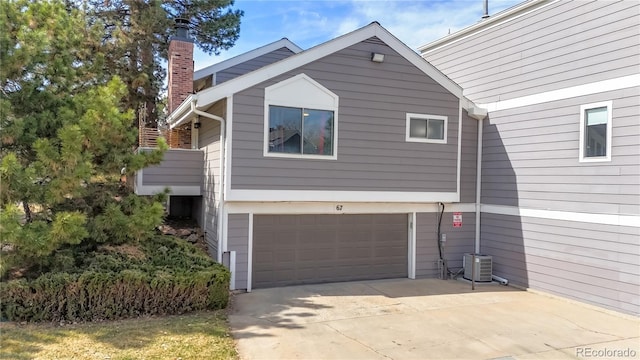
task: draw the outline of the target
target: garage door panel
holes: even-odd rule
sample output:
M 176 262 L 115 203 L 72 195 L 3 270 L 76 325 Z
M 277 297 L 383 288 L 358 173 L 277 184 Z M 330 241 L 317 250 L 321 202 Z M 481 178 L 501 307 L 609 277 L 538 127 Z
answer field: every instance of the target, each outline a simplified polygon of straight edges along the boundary
M 263 228 L 260 233 L 254 233 L 254 249 L 271 249 L 271 245 L 272 237 L 277 236 L 278 240 L 279 238 L 278 245 L 280 247 L 290 247 L 294 248 L 296 244 L 297 231 L 291 230 L 274 229 L 268 228 Z
M 262 259 L 261 263 L 256 264 L 257 268 L 261 268 L 261 265 L 264 266 L 263 264 L 272 264 L 274 261 L 274 256 L 276 255 L 274 252 L 270 251 L 258 251 L 254 249 L 254 255 L 252 256 Z
M 298 233 L 299 240 L 296 245 L 300 246 L 303 242 L 305 247 L 314 248 L 321 248 L 332 247 L 334 243 L 334 236 L 333 232 L 321 231 L 315 230 L 315 233 Z
M 292 267 L 291 265 L 296 259 L 296 251 L 292 249 L 288 250 L 284 250 L 277 252 L 272 256 L 275 261 L 273 265 L 274 269 L 287 269 Z
M 296 260 L 300 262 L 307 262 L 311 264 L 319 263 L 326 259 L 328 259 L 324 261 L 331 261 L 334 257 L 336 251 L 332 248 L 313 248 L 315 249 L 298 250 Z
M 372 238 L 370 231 L 365 231 L 354 229 L 350 229 L 348 230 L 337 230 L 335 235 L 335 239 L 344 246 L 348 246 L 352 244 L 357 244 L 359 243 L 366 244 L 370 242 Z
M 363 215 L 254 215 L 253 264 L 253 288 L 353 280 L 398 277 L 407 277 L 407 214 L 366 214 Z
M 373 253 L 371 248 L 360 246 L 355 247 L 342 247 L 341 250 L 337 254 L 337 258 L 339 259 L 356 261 L 362 259 L 366 261 L 372 257 Z
M 394 247 L 390 248 L 373 248 L 373 257 L 375 258 L 386 259 L 394 257 L 404 259 L 407 255 L 407 249 L 400 247 Z
M 370 226 L 372 223 L 372 218 L 376 215 L 366 214 L 355 214 L 353 215 L 340 215 L 337 217 L 339 224 L 346 224 L 347 226 L 362 225 L 366 225 Z

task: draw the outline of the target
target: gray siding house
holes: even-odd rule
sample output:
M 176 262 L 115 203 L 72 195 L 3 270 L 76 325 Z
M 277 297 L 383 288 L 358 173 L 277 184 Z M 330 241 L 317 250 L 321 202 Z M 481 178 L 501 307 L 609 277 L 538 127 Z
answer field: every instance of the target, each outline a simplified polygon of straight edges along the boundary
M 192 94 L 171 106 L 170 127 L 190 130 L 190 150 L 172 150 L 159 166 L 141 171 L 136 190 L 143 195 L 171 188 L 171 202 L 188 200 L 194 217 L 202 227 L 212 256 L 232 269 L 232 290 L 362 279 L 437 277 L 459 271 L 464 253 L 481 253 L 493 256 L 493 273 L 509 280 L 511 284 L 544 291 L 628 313 L 640 315 L 640 52 L 637 2 L 582 2 L 531 0 L 420 48 L 420 56 L 376 23 L 303 51 L 286 38 L 194 73 Z
M 173 107 L 169 120 L 173 128 L 191 127 L 191 149 L 182 151 L 199 153 L 200 177 L 190 175 L 181 186 L 200 191 L 189 200 L 194 205 L 192 215 L 203 227 L 211 255 L 232 269 L 232 288 L 249 290 L 261 287 L 362 279 L 437 276 L 440 262 L 437 228 L 448 237 L 442 257 L 453 268 L 462 266 L 462 253 L 474 251 L 476 214 L 475 191 L 478 119 L 487 115 L 462 95 L 461 88 L 375 22 L 365 27 L 305 51 L 285 39 L 199 71 L 194 76 L 194 93 Z M 181 195 L 176 179 L 185 174 L 170 154 L 159 166 L 143 170 L 143 184 L 157 186 L 163 183 Z M 453 212 L 463 214 L 463 226 L 452 227 Z M 171 202 L 182 201 L 183 196 L 171 196 Z M 152 193 L 160 188 L 140 187 Z
M 640 3 L 635 1 L 529 1 L 420 48 L 421 55 L 464 89 L 464 94 L 479 106 L 488 110 L 488 117 L 482 121 L 481 243 L 480 251 L 493 256 L 493 273 L 507 278 L 514 284 L 553 293 L 628 313 L 640 314 L 640 21 Z

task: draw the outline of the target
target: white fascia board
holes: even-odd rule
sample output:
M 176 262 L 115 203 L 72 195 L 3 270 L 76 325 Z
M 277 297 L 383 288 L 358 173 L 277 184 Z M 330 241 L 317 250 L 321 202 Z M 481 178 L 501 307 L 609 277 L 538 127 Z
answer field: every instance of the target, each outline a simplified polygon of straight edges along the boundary
M 253 202 L 314 202 L 318 201 L 347 202 L 364 202 L 417 203 L 432 203 L 436 202 L 453 203 L 459 202 L 459 193 L 455 192 L 404 192 L 382 191 L 349 191 L 295 190 L 247 190 L 231 189 L 226 195 L 226 201 Z
M 222 98 L 227 97 L 277 76 L 300 67 L 372 37 L 377 37 L 402 56 L 450 92 L 460 99 L 463 98 L 462 88 L 421 57 L 377 23 L 372 23 L 364 27 L 277 62 L 233 79 L 211 88 L 206 89 L 198 93 L 198 108 L 205 108 Z
M 465 96 L 460 100 L 462 109 L 466 110 L 469 116 L 477 120 L 481 120 L 485 119 L 488 114 L 488 110 L 480 105 L 476 104 Z
M 284 38 L 279 40 L 241 54 L 231 58 L 212 65 L 195 71 L 193 77 L 194 82 L 205 77 L 253 59 L 284 47 L 287 48 L 296 54 L 304 50 L 286 38 Z
M 384 214 L 407 213 L 434 213 L 439 211 L 437 203 L 386 203 L 382 202 L 360 203 L 316 202 L 228 202 L 226 210 L 231 214 L 244 214 L 248 213 L 257 214 L 341 214 Z M 474 203 L 455 203 L 451 204 L 447 203 L 445 206 L 445 213 L 457 212 L 470 213 L 475 212 L 476 206 Z
M 377 23 L 374 23 L 370 25 L 376 25 L 375 30 L 375 35 L 389 46 L 422 71 L 450 92 L 460 99 L 463 99 L 463 92 L 462 87 L 446 76 L 439 70 L 424 59 L 418 54 Z
M 487 19 L 483 19 L 476 23 L 444 37 L 421 46 L 416 49 L 421 53 L 424 53 L 435 50 L 441 47 L 449 45 L 475 33 L 486 30 L 493 27 L 512 20 L 529 13 L 525 11 L 536 5 L 547 3 L 546 6 L 560 0 L 548 1 L 550 0 L 529 0 L 491 16 Z
M 170 128 L 172 129 L 176 127 L 185 123 L 188 116 L 191 111 L 191 103 L 197 99 L 197 94 L 192 94 L 187 97 L 167 118 L 167 122 Z

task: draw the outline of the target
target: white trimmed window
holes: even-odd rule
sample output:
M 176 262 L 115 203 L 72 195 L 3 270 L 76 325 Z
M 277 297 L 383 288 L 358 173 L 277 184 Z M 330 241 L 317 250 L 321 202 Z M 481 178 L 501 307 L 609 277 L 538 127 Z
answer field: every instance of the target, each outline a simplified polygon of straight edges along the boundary
M 337 124 L 338 96 L 304 74 L 300 74 L 291 78 L 265 88 L 264 151 L 264 156 L 275 157 L 331 159 L 337 159 Z
M 607 101 L 596 103 L 580 106 L 580 144 L 579 162 L 611 161 L 611 155 L 612 114 L 612 101 Z
M 421 142 L 446 144 L 447 141 L 448 116 L 408 113 L 406 115 L 406 141 L 411 142 Z
M 333 155 L 333 139 L 334 111 L 298 108 L 269 105 L 269 138 L 268 151 L 271 155 L 275 153 L 284 154 L 311 155 Z

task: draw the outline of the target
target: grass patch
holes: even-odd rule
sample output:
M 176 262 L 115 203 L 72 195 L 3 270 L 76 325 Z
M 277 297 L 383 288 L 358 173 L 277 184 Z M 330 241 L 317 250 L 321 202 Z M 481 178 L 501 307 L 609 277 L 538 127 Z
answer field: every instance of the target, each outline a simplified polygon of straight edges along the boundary
M 86 323 L 60 326 L 49 324 L 33 324 L 21 325 L 13 323 L 0 323 L 0 359 L 112 359 L 127 359 L 238 359 L 237 353 L 230 334 L 225 312 L 221 310 L 194 313 L 183 315 L 156 317 L 148 317 L 96 323 Z

